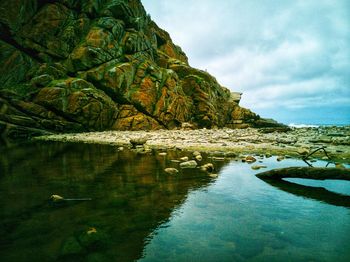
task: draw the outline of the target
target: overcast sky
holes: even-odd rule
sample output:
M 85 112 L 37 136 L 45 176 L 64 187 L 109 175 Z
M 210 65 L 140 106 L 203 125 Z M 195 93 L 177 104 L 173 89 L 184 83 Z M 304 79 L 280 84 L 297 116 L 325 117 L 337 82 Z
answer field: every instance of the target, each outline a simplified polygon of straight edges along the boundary
M 169 32 L 175 44 L 180 45 L 189 58 L 190 65 L 207 71 L 216 77 L 219 83 L 235 91 L 243 92 L 241 105 L 251 109 L 264 117 L 274 118 L 285 123 L 350 123 L 350 0 L 193 0 L 142 0 L 146 10 L 160 27 Z

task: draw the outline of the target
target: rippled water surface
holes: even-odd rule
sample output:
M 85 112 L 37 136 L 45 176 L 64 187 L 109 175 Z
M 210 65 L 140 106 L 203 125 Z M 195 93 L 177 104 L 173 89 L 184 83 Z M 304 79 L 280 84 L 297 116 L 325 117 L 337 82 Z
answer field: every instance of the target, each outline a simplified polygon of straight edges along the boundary
M 167 156 L 160 156 L 157 151 L 149 155 L 141 155 L 128 150 L 118 151 L 116 147 L 96 145 L 53 143 L 26 143 L 20 146 L 0 145 L 0 261 L 217 261 L 350 261 L 350 181 L 329 181 L 291 180 L 275 183 L 267 183 L 255 177 L 256 173 L 249 164 L 232 160 L 218 161 L 204 155 L 203 163 L 213 162 L 219 177 L 211 177 L 198 169 L 182 170 L 177 176 L 164 173 L 164 167 L 178 167 L 178 163 L 170 161 L 191 154 L 179 151 L 168 151 Z M 292 166 L 307 166 L 302 161 L 287 159 L 278 163 L 274 157 L 258 159 L 269 168 Z M 91 198 L 91 201 L 67 201 L 59 205 L 50 204 L 48 200 L 52 194 L 58 194 L 67 198 Z M 316 165 L 321 166 L 326 164 L 319 161 Z

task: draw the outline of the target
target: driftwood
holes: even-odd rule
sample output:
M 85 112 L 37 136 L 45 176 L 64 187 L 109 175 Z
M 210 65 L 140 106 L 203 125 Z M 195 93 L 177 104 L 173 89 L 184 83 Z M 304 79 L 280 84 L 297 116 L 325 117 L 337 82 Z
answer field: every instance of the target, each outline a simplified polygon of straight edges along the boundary
M 321 180 L 329 179 L 350 180 L 350 169 L 331 168 L 311 167 L 289 167 L 287 168 L 275 169 L 257 174 L 256 176 L 262 179 L 272 179 L 293 178 L 303 178 Z
M 303 156 L 303 160 L 306 161 L 310 156 L 314 154 L 318 151 L 324 150 L 323 151 L 329 160 L 331 160 L 331 159 L 326 150 L 325 151 L 325 147 L 321 147 L 319 148 L 318 148 L 305 156 L 304 158 Z
M 65 198 L 59 195 L 52 195 L 49 199 L 50 202 L 53 203 L 61 203 L 65 201 L 90 201 L 93 199 L 91 198 Z

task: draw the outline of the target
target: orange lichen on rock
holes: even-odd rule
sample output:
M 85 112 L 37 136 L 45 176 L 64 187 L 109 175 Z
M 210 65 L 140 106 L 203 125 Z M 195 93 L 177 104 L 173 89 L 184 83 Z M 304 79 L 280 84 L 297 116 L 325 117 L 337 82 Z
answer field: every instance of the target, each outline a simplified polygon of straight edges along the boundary
M 221 86 L 208 72 L 190 67 L 187 57 L 180 47 L 173 43 L 168 33 L 160 28 L 150 19 L 139 0 L 126 0 L 84 1 L 82 5 L 74 1 L 45 1 L 41 3 L 26 4 L 9 0 L 1 0 L 0 10 L 8 10 L 2 14 L 1 27 L 5 38 L 0 39 L 1 56 L 0 81 L 0 99 L 7 108 L 4 118 L 6 129 L 0 126 L 0 130 L 15 129 L 14 134 L 30 130 L 34 127 L 38 130 L 53 132 L 103 130 L 115 129 L 132 130 L 167 128 L 171 129 L 181 127 L 183 123 L 196 127 L 239 127 L 273 125 L 277 124 L 262 119 L 251 111 L 238 106 L 240 95 L 232 95 L 228 89 Z

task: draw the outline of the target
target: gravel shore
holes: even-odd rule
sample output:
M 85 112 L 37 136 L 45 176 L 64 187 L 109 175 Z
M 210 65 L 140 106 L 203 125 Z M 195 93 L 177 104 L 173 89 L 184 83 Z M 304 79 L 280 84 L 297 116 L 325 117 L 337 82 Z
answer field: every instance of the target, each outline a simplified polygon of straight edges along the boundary
M 63 134 L 38 137 L 34 139 L 49 141 L 76 142 L 106 144 L 118 146 L 131 146 L 130 141 L 137 140 L 146 141 L 144 145 L 151 149 L 158 149 L 162 150 L 175 149 L 194 151 L 199 151 L 211 153 L 218 152 L 228 156 L 232 153 L 241 154 L 268 154 L 280 156 L 302 157 L 310 153 L 319 148 L 324 147 L 326 151 L 333 161 L 345 163 L 350 163 L 350 126 L 344 127 L 295 128 L 285 132 L 270 132 L 273 130 L 247 128 L 249 129 L 209 129 L 187 130 L 167 130 L 145 131 L 117 131 L 95 132 L 68 134 Z M 312 156 L 319 159 L 328 159 L 322 149 Z

